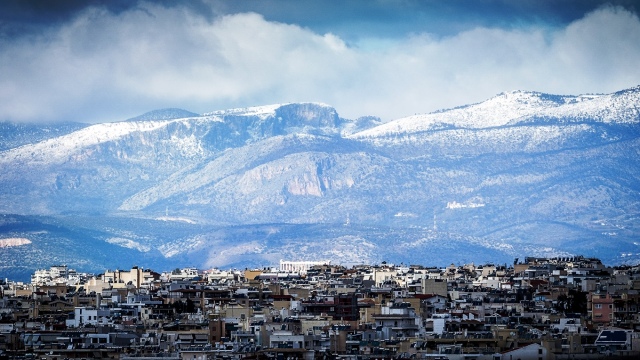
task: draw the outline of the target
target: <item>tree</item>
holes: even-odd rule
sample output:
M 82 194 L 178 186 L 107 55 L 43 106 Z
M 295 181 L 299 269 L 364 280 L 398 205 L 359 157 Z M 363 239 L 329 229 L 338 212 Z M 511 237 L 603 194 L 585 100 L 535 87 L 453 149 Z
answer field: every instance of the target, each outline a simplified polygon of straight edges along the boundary
M 564 294 L 559 295 L 555 304 L 554 303 L 554 307 L 557 311 L 565 313 L 570 313 L 587 314 L 587 293 L 578 290 L 570 289 L 566 295 Z
M 184 312 L 185 308 L 185 303 L 180 300 L 179 300 L 172 303 L 172 307 L 173 307 L 176 313 L 180 314 Z
M 587 292 L 579 291 L 580 290 L 569 289 L 569 296 L 570 302 L 569 311 L 573 313 L 577 313 L 581 314 L 586 315 L 588 310 L 587 307 Z
M 194 313 L 195 311 L 195 306 L 194 302 L 190 299 L 189 298 L 186 300 L 186 304 L 185 311 L 188 313 Z

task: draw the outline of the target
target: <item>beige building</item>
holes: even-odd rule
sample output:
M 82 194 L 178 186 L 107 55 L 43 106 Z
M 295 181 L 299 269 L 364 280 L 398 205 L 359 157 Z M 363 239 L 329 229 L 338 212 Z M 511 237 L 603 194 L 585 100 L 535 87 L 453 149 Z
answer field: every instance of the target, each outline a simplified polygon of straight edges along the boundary
M 135 266 L 129 271 L 118 270 L 112 271 L 106 270 L 103 276 L 103 281 L 106 283 L 111 283 L 112 287 L 116 288 L 121 287 L 125 287 L 128 285 L 132 285 L 139 289 L 142 285 L 151 283 L 155 278 L 155 277 L 150 270 L 144 270 L 136 266 Z

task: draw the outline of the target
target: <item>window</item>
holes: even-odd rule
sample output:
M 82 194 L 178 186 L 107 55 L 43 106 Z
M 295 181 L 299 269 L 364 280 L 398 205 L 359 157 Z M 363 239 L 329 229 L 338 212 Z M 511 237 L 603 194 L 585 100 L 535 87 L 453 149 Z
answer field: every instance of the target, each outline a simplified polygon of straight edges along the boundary
M 602 304 L 595 304 L 595 308 L 597 309 L 601 309 L 602 308 Z

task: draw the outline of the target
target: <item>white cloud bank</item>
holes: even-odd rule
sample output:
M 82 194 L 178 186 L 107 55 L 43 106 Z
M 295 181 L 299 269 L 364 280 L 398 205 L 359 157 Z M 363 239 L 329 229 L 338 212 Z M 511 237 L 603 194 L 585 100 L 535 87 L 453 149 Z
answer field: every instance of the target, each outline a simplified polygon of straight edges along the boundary
M 91 122 L 122 120 L 156 108 L 181 107 L 198 113 L 233 107 L 300 101 L 317 101 L 333 105 L 342 116 L 352 118 L 364 115 L 375 115 L 390 119 L 480 101 L 503 91 L 521 89 L 563 94 L 616 91 L 640 84 L 640 19 L 622 8 L 604 7 L 563 28 L 549 29 L 534 26 L 521 29 L 478 28 L 443 39 L 421 34 L 394 42 L 382 41 L 383 47 L 350 47 L 332 34 L 317 34 L 299 26 L 270 22 L 256 14 L 227 15 L 210 21 L 183 8 L 169 9 L 147 3 L 140 8 L 115 15 L 100 9 L 89 9 L 70 22 L 43 35 L 0 40 L 0 120 L 32 121 L 47 120 L 69 120 Z M 363 39 L 363 43 L 376 43 L 376 39 Z

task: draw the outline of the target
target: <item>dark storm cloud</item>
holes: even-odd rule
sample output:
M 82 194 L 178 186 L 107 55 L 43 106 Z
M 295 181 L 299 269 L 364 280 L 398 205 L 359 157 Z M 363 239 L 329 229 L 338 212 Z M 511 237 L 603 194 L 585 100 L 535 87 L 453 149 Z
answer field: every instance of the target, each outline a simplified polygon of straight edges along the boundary
M 123 12 L 138 8 L 142 1 L 134 0 L 2 0 L 0 4 L 0 33 L 5 37 L 13 38 L 41 32 L 53 26 L 58 26 L 68 22 L 88 8 L 100 7 L 112 14 L 117 15 Z M 212 16 L 211 7 L 204 2 L 196 0 L 188 1 L 157 0 L 151 2 L 166 7 L 186 7 L 206 16 Z
M 347 40 L 356 40 L 361 37 L 402 37 L 408 34 L 427 33 L 443 36 L 451 35 L 477 27 L 511 27 L 534 23 L 562 26 L 581 18 L 586 14 L 606 5 L 619 6 L 637 14 L 639 5 L 636 0 L 466 0 L 325 0 L 292 0 L 232 1 L 212 1 L 220 12 L 231 14 L 241 12 L 256 12 L 262 15 L 268 20 L 300 25 L 321 33 L 331 32 Z
M 321 33 L 331 32 L 344 39 L 356 41 L 359 37 L 396 37 L 425 32 L 442 36 L 451 35 L 480 26 L 485 27 L 509 27 L 539 22 L 559 26 L 576 20 L 604 5 L 618 6 L 637 14 L 640 6 L 636 0 L 462 0 L 282 0 L 194 0 L 190 1 L 156 0 L 148 2 L 168 8 L 186 7 L 210 20 L 215 16 L 251 12 L 259 13 L 267 20 L 299 25 Z M 0 21 L 4 33 L 14 36 L 67 22 L 86 8 L 101 7 L 116 15 L 139 7 L 141 0 L 6 0 L 0 3 Z

